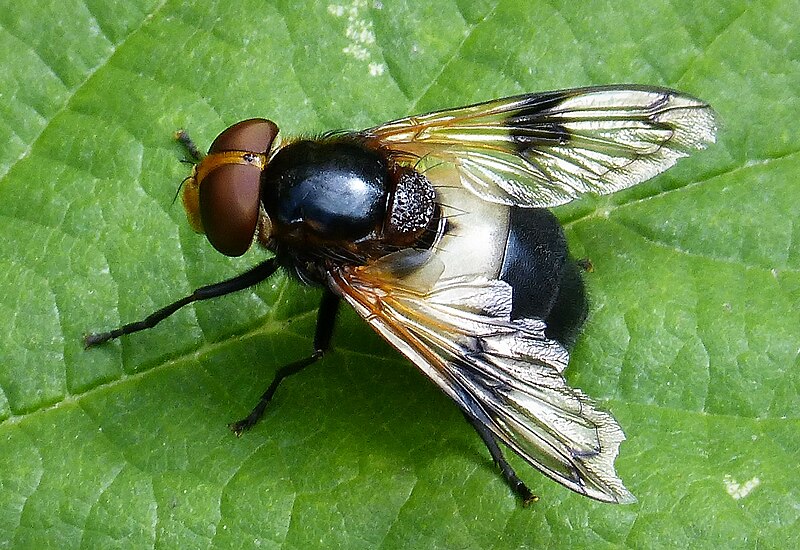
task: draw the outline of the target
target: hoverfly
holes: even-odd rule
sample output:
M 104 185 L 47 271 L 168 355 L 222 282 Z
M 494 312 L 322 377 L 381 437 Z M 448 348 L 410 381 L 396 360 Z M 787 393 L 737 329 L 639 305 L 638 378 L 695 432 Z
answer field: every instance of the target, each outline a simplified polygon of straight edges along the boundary
M 480 436 L 508 484 L 526 504 L 537 499 L 502 455 L 501 442 L 543 473 L 576 492 L 601 501 L 624 503 L 636 501 L 617 475 L 613 464 L 625 435 L 616 421 L 579 390 L 568 386 L 562 374 L 569 361 L 569 350 L 586 316 L 587 306 L 579 265 L 570 257 L 561 226 L 547 208 L 564 204 L 585 193 L 608 194 L 645 181 L 716 138 L 715 114 L 707 103 L 674 90 L 642 86 L 599 86 L 516 96 L 397 120 L 359 132 L 331 132 L 314 139 L 289 139 L 279 144 L 277 124 L 265 119 L 244 120 L 223 131 L 203 156 L 183 132 L 178 136 L 193 156 L 194 168 L 183 184 L 182 199 L 190 224 L 224 255 L 241 256 L 255 241 L 274 255 L 237 277 L 201 288 L 136 323 L 85 337 L 86 347 L 152 327 L 185 305 L 251 287 L 283 268 L 302 282 L 323 287 L 311 355 L 280 369 L 249 416 L 230 426 L 238 434 L 256 424 L 282 380 L 321 358 L 329 350 L 338 306 L 343 299 L 383 337 L 411 361 L 455 402 Z

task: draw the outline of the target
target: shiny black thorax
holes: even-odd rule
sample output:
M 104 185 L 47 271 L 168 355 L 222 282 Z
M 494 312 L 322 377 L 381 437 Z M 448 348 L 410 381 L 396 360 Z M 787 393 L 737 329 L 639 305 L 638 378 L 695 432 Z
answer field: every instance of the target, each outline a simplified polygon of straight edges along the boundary
M 299 237 L 335 241 L 363 239 L 380 225 L 385 215 L 390 176 L 387 161 L 381 155 L 354 142 L 303 140 L 284 146 L 269 162 L 262 176 L 262 201 L 271 220 L 284 235 L 293 233 Z
M 322 140 L 300 140 L 282 147 L 270 160 L 261 177 L 261 203 L 272 224 L 270 247 L 287 267 L 306 282 L 324 283 L 324 272 L 332 265 L 361 264 L 407 246 L 414 246 L 435 222 L 434 192 L 429 181 L 412 169 L 395 164 L 385 153 L 368 147 L 352 133 Z

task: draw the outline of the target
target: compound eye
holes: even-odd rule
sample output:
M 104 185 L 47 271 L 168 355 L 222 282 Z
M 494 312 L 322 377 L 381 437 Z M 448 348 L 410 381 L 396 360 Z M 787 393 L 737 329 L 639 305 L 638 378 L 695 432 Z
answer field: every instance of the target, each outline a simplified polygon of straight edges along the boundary
M 261 171 L 258 166 L 238 164 L 223 164 L 213 169 L 203 180 L 199 190 L 200 215 L 206 236 L 215 249 L 228 256 L 240 256 L 248 250 L 254 238 L 259 215 L 259 196 Z
M 265 119 L 255 118 L 239 122 L 224 130 L 214 141 L 209 150 L 209 154 L 226 151 L 242 151 L 262 154 L 268 152 L 279 130 L 275 123 Z

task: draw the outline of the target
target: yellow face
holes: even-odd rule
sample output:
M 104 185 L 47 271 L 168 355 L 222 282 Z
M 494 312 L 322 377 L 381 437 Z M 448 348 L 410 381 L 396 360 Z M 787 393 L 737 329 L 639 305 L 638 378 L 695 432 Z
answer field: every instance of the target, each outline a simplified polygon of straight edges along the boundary
M 184 180 L 182 191 L 182 202 L 190 225 L 193 230 L 203 235 L 204 231 L 200 214 L 199 197 L 199 182 L 197 178 L 197 165 L 193 166 L 191 175 Z

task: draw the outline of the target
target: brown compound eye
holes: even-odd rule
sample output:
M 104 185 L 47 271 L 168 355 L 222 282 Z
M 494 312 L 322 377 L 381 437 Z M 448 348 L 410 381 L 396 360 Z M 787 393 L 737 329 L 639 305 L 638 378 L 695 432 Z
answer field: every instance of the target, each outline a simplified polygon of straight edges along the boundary
M 209 149 L 209 154 L 225 151 L 243 151 L 257 153 L 267 153 L 278 133 L 278 127 L 274 122 L 265 119 L 255 118 L 239 122 L 224 130 L 214 141 Z
M 237 164 L 223 164 L 213 170 L 203 179 L 199 189 L 200 214 L 204 231 L 211 244 L 220 252 L 228 256 L 240 256 L 249 249 L 255 233 L 259 212 L 259 197 L 261 169 L 257 166 Z
M 279 130 L 273 122 L 263 119 L 250 119 L 238 123 L 223 131 L 214 141 L 198 169 L 202 179 L 198 181 L 199 193 L 199 209 L 202 227 L 210 242 L 219 252 L 229 256 L 239 256 L 245 253 L 252 243 L 259 217 L 260 191 L 260 178 L 265 162 L 265 154 L 269 151 Z

